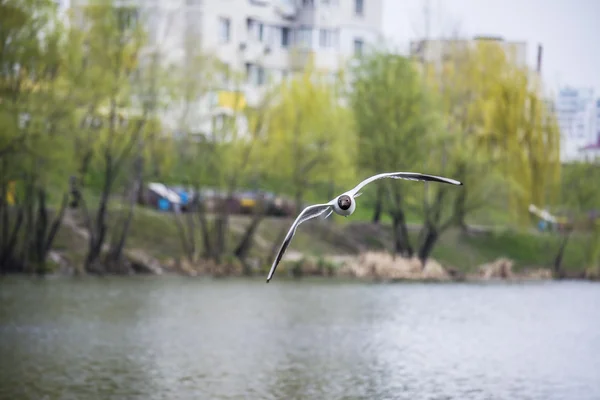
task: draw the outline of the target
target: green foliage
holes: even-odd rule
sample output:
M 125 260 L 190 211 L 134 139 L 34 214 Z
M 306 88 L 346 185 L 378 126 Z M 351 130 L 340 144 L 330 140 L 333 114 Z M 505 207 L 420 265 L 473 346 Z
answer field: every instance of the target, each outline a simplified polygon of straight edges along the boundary
M 505 196 L 516 220 L 520 223 L 528 222 L 527 209 L 530 203 L 545 204 L 555 198 L 559 175 L 558 140 L 559 136 L 554 115 L 546 108 L 541 85 L 537 76 L 516 64 L 501 46 L 493 42 L 481 41 L 472 46 L 450 46 L 448 50 L 450 57 L 440 68 L 429 68 L 428 73 L 434 89 L 440 96 L 448 136 L 454 141 L 454 152 L 449 158 L 457 161 L 464 176 L 456 175 L 465 182 L 466 198 L 460 201 L 480 206 L 493 197 Z M 432 160 L 444 160 L 444 157 L 433 157 Z
M 432 105 L 430 92 L 428 92 L 414 63 L 404 57 L 383 52 L 375 52 L 363 59 L 352 72 L 353 80 L 351 99 L 358 132 L 358 156 L 359 164 L 366 173 L 374 174 L 383 171 L 409 170 L 422 167 L 428 140 L 428 135 L 439 121 Z
M 147 47 L 147 38 L 136 9 L 105 0 L 74 8 L 68 25 L 62 23 L 52 0 L 5 0 L 0 3 L 0 219 L 0 248 L 8 246 L 11 229 L 22 224 L 15 252 L 27 252 L 33 244 L 27 238 L 40 220 L 46 225 L 45 199 L 56 206 L 68 187 L 69 177 L 75 174 L 86 188 L 90 214 L 105 209 L 86 221 L 94 239 L 87 244 L 99 248 L 104 244 L 104 226 L 109 237 L 126 226 L 125 219 L 102 216 L 115 194 L 128 193 L 138 180 L 214 187 L 229 193 L 245 187 L 259 187 L 295 196 L 299 207 L 303 201 L 320 202 L 356 183 L 359 178 L 384 171 L 418 171 L 447 176 L 464 181 L 465 187 L 382 181 L 365 190 L 356 218 L 367 212 L 366 206 L 383 203 L 395 225 L 400 221 L 425 222 L 424 234 L 440 234 L 452 225 L 471 223 L 489 202 L 512 211 L 513 222 L 526 223 L 528 205 L 560 204 L 584 222 L 586 211 L 598 205 L 600 197 L 595 185 L 585 183 L 599 179 L 597 166 L 581 163 L 564 168 L 562 179 L 558 156 L 559 134 L 555 117 L 545 105 L 543 85 L 537 76 L 515 64 L 497 44 L 483 42 L 467 47 L 449 44 L 447 60 L 437 65 L 421 65 L 380 48 L 361 58 L 346 74 L 339 70 L 335 82 L 310 62 L 304 71 L 264 91 L 262 103 L 250 105 L 244 95 L 245 74 L 230 69 L 190 40 L 184 62 L 174 62 L 167 48 Z M 590 225 L 585 263 L 597 266 L 600 252 L 598 225 Z M 225 216 L 215 222 L 214 252 L 227 252 L 234 246 L 225 246 L 227 222 Z M 8 190 L 16 186 L 16 207 L 9 216 Z M 497 242 L 519 251 L 521 247 L 504 238 Z M 142 179 L 138 179 L 133 165 L 143 164 Z M 388 187 L 384 197 L 374 189 Z M 45 226 L 39 238 L 50 237 Z
M 263 142 L 262 152 L 264 173 L 282 183 L 281 189 L 296 196 L 296 201 L 300 203 L 311 185 L 318 182 L 336 181 L 344 183 L 354 176 L 353 154 L 356 148 L 352 115 L 350 110 L 342 104 L 337 88 L 321 73 L 309 66 L 304 72 L 280 84 L 273 106 L 269 110 L 266 138 Z
M 556 210 L 565 213 L 572 218 L 575 229 L 586 232 L 587 234 L 587 245 L 583 252 L 585 255 L 585 261 L 588 267 L 592 268 L 596 268 L 600 266 L 600 217 L 591 218 L 591 212 L 600 213 L 600 186 L 594 183 L 600 181 L 600 164 L 595 160 L 585 161 L 576 162 L 566 165 L 563 169 L 561 191 L 561 207 Z
M 21 2 L 7 1 L 2 4 L 3 10 L 0 25 L 1 60 L 3 73 L 0 77 L 1 86 L 0 99 L 0 155 L 2 163 L 2 184 L 12 181 L 23 183 L 24 179 L 33 180 L 40 185 L 67 184 L 64 178 L 70 167 L 70 155 L 66 149 L 72 137 L 72 103 L 68 93 L 64 89 L 65 74 L 61 67 L 60 56 L 63 50 L 63 37 L 64 30 L 53 13 L 53 1 L 31 1 Z

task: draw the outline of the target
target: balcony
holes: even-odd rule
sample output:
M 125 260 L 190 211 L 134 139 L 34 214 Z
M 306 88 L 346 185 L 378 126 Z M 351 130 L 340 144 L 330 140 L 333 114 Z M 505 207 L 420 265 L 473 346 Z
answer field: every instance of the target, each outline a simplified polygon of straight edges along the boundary
M 298 10 L 293 0 L 274 0 L 273 3 L 274 10 L 285 19 L 293 19 L 297 16 Z
M 268 44 L 258 41 L 254 39 L 250 39 L 240 43 L 238 49 L 241 59 L 246 62 L 257 62 L 263 59 L 269 52 L 270 47 Z

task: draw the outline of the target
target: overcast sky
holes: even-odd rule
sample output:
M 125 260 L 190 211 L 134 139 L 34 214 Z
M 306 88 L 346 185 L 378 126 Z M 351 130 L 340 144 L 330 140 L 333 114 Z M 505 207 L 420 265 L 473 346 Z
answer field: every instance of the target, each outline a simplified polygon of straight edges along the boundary
M 600 0 L 429 0 L 430 7 L 430 36 L 447 36 L 457 29 L 462 34 L 469 36 L 482 34 L 503 36 L 506 40 L 527 41 L 529 64 L 533 66 L 535 62 L 538 42 L 543 45 L 543 58 L 542 73 L 550 89 L 555 90 L 560 85 L 594 87 L 596 96 L 600 98 Z M 407 46 L 408 41 L 424 34 L 425 30 L 425 19 L 423 9 L 427 0 L 384 0 L 384 33 L 400 46 Z

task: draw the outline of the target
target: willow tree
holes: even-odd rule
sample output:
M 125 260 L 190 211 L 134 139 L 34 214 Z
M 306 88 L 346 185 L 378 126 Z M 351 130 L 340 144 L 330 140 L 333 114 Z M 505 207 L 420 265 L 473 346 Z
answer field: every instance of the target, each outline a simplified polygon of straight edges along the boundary
M 72 114 L 73 100 L 69 86 L 65 66 L 64 28 L 57 17 L 53 1 L 30 1 L 5 1 L 0 6 L 0 63 L 2 72 L 0 76 L 0 208 L 1 219 L 0 240 L 0 270 L 25 272 L 44 272 L 47 255 L 60 225 L 66 204 L 67 174 L 71 155 L 68 144 L 72 138 Z M 55 216 L 52 221 L 50 205 L 57 205 Z
M 446 60 L 439 64 L 428 68 L 429 77 L 435 90 L 440 96 L 448 130 L 458 128 L 462 140 L 470 143 L 472 154 L 480 157 L 483 164 L 478 166 L 479 173 L 473 176 L 474 181 L 465 182 L 465 188 L 453 203 L 457 214 L 456 222 L 466 230 L 467 205 L 470 193 L 480 185 L 484 186 L 483 193 L 489 194 L 490 176 L 502 176 L 502 184 L 497 185 L 490 200 L 506 199 L 514 217 L 525 223 L 528 205 L 535 200 L 545 205 L 551 195 L 556 194 L 559 167 L 558 152 L 558 133 L 554 116 L 548 109 L 543 99 L 542 85 L 538 77 L 519 64 L 511 52 L 496 42 L 483 40 L 468 44 L 463 41 L 449 41 L 445 48 Z
M 485 42 L 477 42 L 473 45 L 461 40 L 448 40 L 442 48 L 443 58 L 437 62 L 421 64 L 421 70 L 426 80 L 426 86 L 431 93 L 430 107 L 434 110 L 435 118 L 430 118 L 427 128 L 428 134 L 421 145 L 428 150 L 422 165 L 425 170 L 457 179 L 465 184 L 459 189 L 445 185 L 427 185 L 422 200 L 423 223 L 418 240 L 418 257 L 424 262 L 431 254 L 441 234 L 456 224 L 468 232 L 467 220 L 473 212 L 487 205 L 494 199 L 503 194 L 500 188 L 513 183 L 514 179 L 504 180 L 506 170 L 498 167 L 508 154 L 515 155 L 514 148 L 506 144 L 513 140 L 504 133 L 498 135 L 498 130 L 491 122 L 498 113 L 498 81 L 503 79 L 513 87 L 518 87 L 522 82 L 509 75 L 516 68 L 499 46 Z M 525 111 L 516 105 L 514 115 L 509 116 L 508 125 L 521 123 L 520 113 Z M 509 130 L 513 138 L 518 138 L 521 130 Z M 420 190 L 412 187 L 406 191 Z
M 332 82 L 329 75 L 319 71 L 310 63 L 304 71 L 282 82 L 277 89 L 266 126 L 266 134 L 261 155 L 264 161 L 264 171 L 268 176 L 281 182 L 284 190 L 293 193 L 298 211 L 302 208 L 308 190 L 316 183 L 332 179 L 343 181 L 354 175 L 353 157 L 355 146 L 354 128 L 351 110 L 342 103 L 339 88 Z
M 361 59 L 352 72 L 353 82 L 352 91 L 350 95 L 352 107 L 356 120 L 358 139 L 358 163 L 363 173 L 370 175 L 386 171 L 401 171 L 422 170 L 423 160 L 429 157 L 428 144 L 429 137 L 436 122 L 436 111 L 429 92 L 421 75 L 413 62 L 407 58 L 382 51 L 376 51 Z M 414 204 L 417 194 L 409 189 L 405 183 L 382 181 L 377 183 L 376 209 L 383 203 L 392 220 L 394 237 L 394 251 L 409 257 L 413 255 L 413 249 L 409 241 L 406 220 L 406 207 Z M 383 191 L 387 184 L 388 192 Z
M 549 109 L 544 97 L 543 88 L 539 77 L 525 69 L 506 62 L 503 69 L 504 73 L 496 78 L 492 92 L 497 99 L 489 115 L 487 129 L 492 147 L 500 156 L 503 172 L 511 184 L 509 188 L 509 208 L 514 219 L 522 224 L 528 223 L 528 205 L 533 204 L 544 207 L 557 200 L 560 175 L 559 140 L 560 134 L 554 113 Z

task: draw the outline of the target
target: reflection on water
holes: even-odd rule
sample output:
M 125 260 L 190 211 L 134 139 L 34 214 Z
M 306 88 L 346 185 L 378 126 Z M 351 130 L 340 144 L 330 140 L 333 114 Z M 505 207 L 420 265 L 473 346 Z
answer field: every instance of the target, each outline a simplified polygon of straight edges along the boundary
M 34 280 L 11 278 L 0 279 L 0 399 L 453 399 L 504 399 L 585 400 L 600 399 L 600 286 L 589 283 L 553 283 L 518 285 L 401 284 L 389 285 L 300 281 L 292 282 L 280 279 L 267 285 L 263 280 L 210 281 L 159 277 L 69 280 Z

